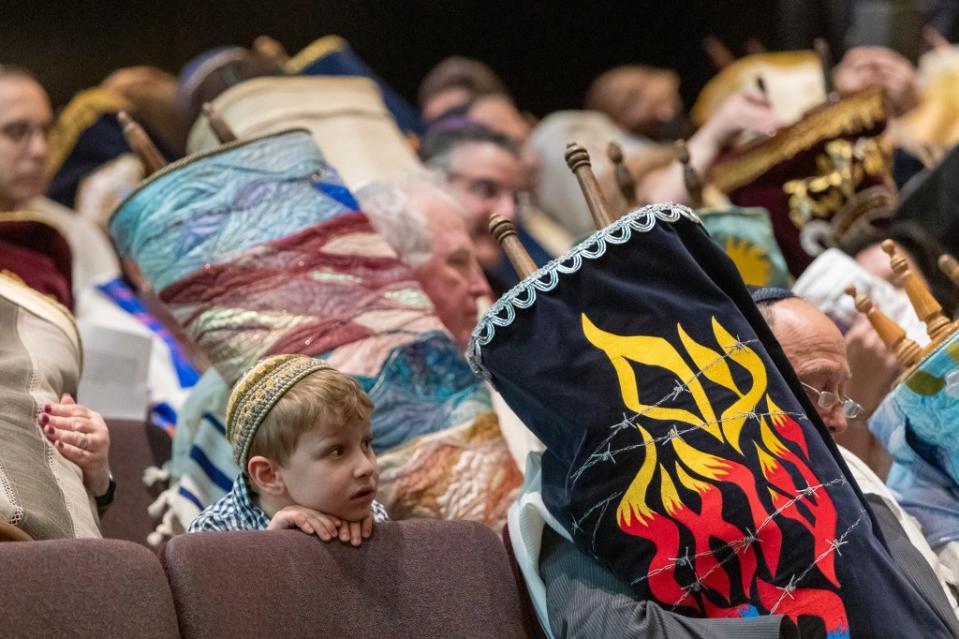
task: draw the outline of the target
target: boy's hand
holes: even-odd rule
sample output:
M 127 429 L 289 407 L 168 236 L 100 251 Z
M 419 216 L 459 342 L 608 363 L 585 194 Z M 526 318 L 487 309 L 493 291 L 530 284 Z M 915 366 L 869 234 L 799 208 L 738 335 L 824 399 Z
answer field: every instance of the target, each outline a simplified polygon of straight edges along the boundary
M 355 547 L 360 546 L 363 539 L 367 539 L 372 535 L 373 521 L 372 512 L 368 517 L 361 521 L 352 521 L 344 522 L 339 531 L 339 540 L 344 543 L 349 543 Z
M 331 516 L 302 506 L 292 505 L 283 508 L 274 515 L 268 526 L 267 530 L 298 529 L 308 534 L 316 534 L 322 541 L 327 542 L 339 536 L 338 530 L 343 523 L 340 519 Z
M 39 418 L 39 424 L 45 436 L 63 456 L 75 463 L 82 469 L 85 488 L 94 496 L 104 495 L 109 487 L 109 434 L 106 424 L 100 415 L 84 406 L 77 404 L 69 394 L 64 394 L 58 404 L 45 404 Z

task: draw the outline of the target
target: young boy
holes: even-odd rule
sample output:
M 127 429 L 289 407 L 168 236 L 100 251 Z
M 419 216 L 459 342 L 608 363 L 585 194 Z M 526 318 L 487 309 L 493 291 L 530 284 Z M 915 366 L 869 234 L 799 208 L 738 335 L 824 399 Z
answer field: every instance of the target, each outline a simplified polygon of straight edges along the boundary
M 339 372 L 323 362 L 303 355 L 277 355 L 261 361 L 235 385 L 227 405 L 226 434 L 233 447 L 235 460 L 243 469 L 229 493 L 200 513 L 190 526 L 189 532 L 296 528 L 327 541 L 335 538 L 356 546 L 371 535 L 373 522 L 389 519 L 383 507 L 375 500 L 379 471 L 372 447 L 370 420 L 373 405 L 354 379 Z

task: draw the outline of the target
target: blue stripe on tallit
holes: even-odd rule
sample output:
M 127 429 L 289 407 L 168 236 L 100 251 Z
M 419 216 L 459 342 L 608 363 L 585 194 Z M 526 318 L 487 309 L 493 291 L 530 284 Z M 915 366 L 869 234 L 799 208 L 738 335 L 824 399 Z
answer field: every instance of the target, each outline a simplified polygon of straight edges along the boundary
M 210 423 L 217 431 L 225 436 L 225 429 L 223 425 L 220 420 L 215 417 L 212 413 L 208 412 L 203 412 L 202 418 Z
M 178 494 L 186 499 L 195 505 L 198 509 L 202 511 L 205 507 L 195 495 L 190 491 L 181 485 L 178 490 Z
M 221 489 L 227 491 L 231 489 L 234 480 L 230 478 L 218 468 L 213 463 L 206 455 L 203 450 L 196 446 L 192 446 L 190 454 L 190 458 L 194 460 L 212 481 Z
M 143 304 L 121 278 L 116 278 L 107 282 L 97 285 L 97 289 L 110 299 L 123 310 L 135 318 L 163 341 L 167 345 L 170 355 L 171 362 L 176 373 L 181 388 L 192 388 L 199 379 L 199 372 L 194 368 L 180 345 L 161 323 L 148 312 Z
M 177 419 L 177 412 L 171 405 L 165 402 L 160 402 L 152 406 L 151 411 L 151 420 L 154 425 L 163 428 L 175 426 Z

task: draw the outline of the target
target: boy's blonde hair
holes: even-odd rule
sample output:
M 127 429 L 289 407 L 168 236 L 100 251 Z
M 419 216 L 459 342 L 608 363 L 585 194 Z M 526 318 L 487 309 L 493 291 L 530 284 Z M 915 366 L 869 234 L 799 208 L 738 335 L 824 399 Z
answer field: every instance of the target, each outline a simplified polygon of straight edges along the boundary
M 372 411 L 372 403 L 366 394 L 352 378 L 337 371 L 325 362 L 302 355 L 285 354 L 272 356 L 260 361 L 236 383 L 228 401 L 226 419 L 226 435 L 234 450 L 234 459 L 244 472 L 250 455 L 259 454 L 283 464 L 289 459 L 300 435 L 321 425 L 341 427 L 354 420 L 369 422 Z
M 300 435 L 318 428 L 337 428 L 356 422 L 370 423 L 373 403 L 354 379 L 333 369 L 313 371 L 289 389 L 266 416 L 253 438 L 249 451 L 249 457 L 261 455 L 281 465 L 285 464 L 293 453 Z

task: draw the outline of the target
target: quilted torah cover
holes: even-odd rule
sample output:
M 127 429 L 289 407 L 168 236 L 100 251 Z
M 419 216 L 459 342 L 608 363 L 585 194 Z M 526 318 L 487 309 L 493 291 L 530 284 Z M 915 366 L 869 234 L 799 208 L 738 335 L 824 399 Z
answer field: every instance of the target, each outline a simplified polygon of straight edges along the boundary
M 160 297 L 230 385 L 260 358 L 277 353 L 300 353 L 323 358 L 360 381 L 374 402 L 373 433 L 381 470 L 380 498 L 394 519 L 415 516 L 474 519 L 492 525 L 500 524 L 521 478 L 501 435 L 487 392 L 439 322 L 426 295 L 382 238 L 375 234 L 366 217 L 305 130 L 294 130 L 223 146 L 212 152 L 194 155 L 152 176 L 118 208 L 110 224 L 120 254 L 132 257 Z
M 959 332 L 951 335 L 918 363 L 893 390 L 885 402 L 890 402 L 899 423 L 904 425 L 900 435 L 923 460 L 949 475 L 953 482 L 959 485 Z M 888 448 L 893 449 L 894 444 L 881 437 Z
M 548 448 L 543 458 L 543 500 L 582 550 L 609 567 L 642 598 L 691 616 L 727 617 L 785 613 L 799 624 L 802 637 L 886 637 L 949 636 L 939 619 L 899 571 L 874 529 L 874 523 L 827 433 L 798 384 L 730 261 L 707 235 L 694 214 L 680 205 L 643 207 L 596 234 L 515 287 L 492 307 L 475 330 L 469 355 L 476 371 L 490 379 L 513 409 Z

